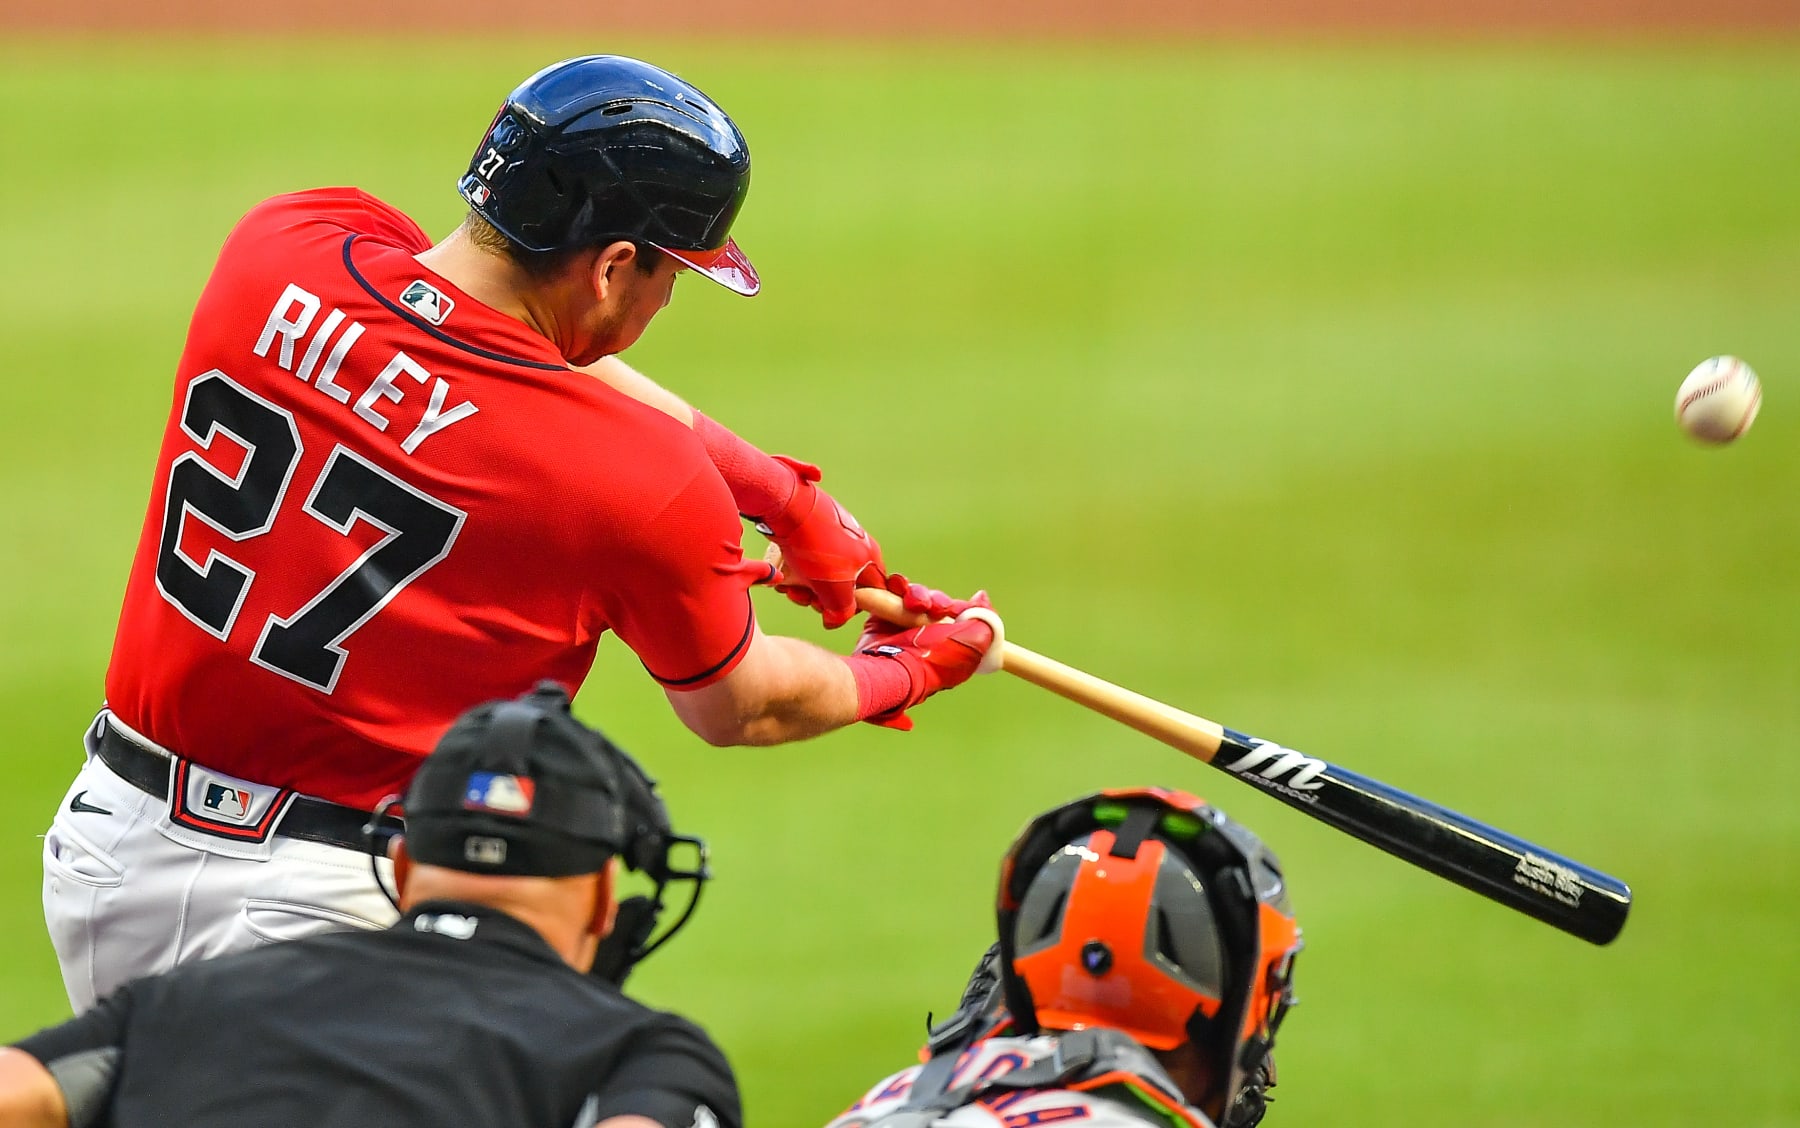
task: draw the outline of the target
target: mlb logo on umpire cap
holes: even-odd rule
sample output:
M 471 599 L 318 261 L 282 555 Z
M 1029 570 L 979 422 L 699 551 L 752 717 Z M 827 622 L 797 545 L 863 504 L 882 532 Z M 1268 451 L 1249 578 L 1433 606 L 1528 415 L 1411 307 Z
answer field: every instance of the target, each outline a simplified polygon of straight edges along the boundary
M 470 775 L 462 804 L 464 809 L 513 816 L 528 816 L 533 808 L 536 781 L 528 777 L 490 772 L 475 772 Z

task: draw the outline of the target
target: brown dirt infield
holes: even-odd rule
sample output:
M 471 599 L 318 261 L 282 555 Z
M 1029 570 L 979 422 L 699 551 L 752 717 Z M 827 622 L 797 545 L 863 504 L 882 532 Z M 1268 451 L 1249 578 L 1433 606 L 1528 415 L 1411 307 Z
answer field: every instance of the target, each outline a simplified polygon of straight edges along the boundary
M 1800 0 L 897 0 L 642 0 L 612 4 L 592 0 L 147 0 L 0 0 L 0 28 L 17 31 L 407 32 L 437 34 L 474 30 L 521 32 L 592 31 L 839 36 L 1024 35 L 1039 37 L 1396 32 L 1434 34 L 1489 32 L 1532 35 L 1547 33 L 1800 31 Z

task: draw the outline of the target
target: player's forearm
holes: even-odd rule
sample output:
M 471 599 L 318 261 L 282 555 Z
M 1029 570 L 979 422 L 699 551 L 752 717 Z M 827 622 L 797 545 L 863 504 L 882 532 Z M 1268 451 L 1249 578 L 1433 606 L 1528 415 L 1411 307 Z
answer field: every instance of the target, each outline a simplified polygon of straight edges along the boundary
M 815 737 L 853 723 L 859 719 L 856 683 L 842 657 L 802 640 L 777 636 L 769 640 L 784 652 L 788 675 L 773 686 L 761 707 L 746 717 L 740 729 L 742 745 L 766 746 Z
M 687 426 L 693 427 L 695 411 L 686 401 L 616 357 L 609 356 L 581 370 L 628 396 L 667 414 Z
M 718 746 L 775 744 L 811 738 L 858 721 L 861 717 L 857 679 L 844 658 L 804 640 L 758 633 L 742 663 L 725 679 L 701 690 L 668 693 L 671 703 L 684 723 L 705 741 Z

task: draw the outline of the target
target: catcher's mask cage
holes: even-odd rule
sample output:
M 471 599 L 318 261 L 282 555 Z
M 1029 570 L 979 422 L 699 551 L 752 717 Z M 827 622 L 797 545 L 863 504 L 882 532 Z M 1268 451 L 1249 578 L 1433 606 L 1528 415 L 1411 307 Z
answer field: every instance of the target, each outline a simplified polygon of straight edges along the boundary
M 419 768 L 403 801 L 385 800 L 364 831 L 372 837 L 382 833 L 383 816 L 398 804 L 404 817 L 407 853 L 420 863 L 473 873 L 504 876 L 568 876 L 599 872 L 614 858 L 649 882 L 650 893 L 621 899 L 613 930 L 601 942 L 593 973 L 618 984 L 635 964 L 668 941 L 692 917 L 709 872 L 706 846 L 699 838 L 675 833 L 654 784 L 632 757 L 573 717 L 567 692 L 550 681 L 518 699 L 481 704 L 458 719 Z M 680 883 L 690 886 L 685 908 L 670 926 L 655 934 L 669 888 Z
M 1003 862 L 998 899 L 999 974 L 1012 1034 L 1105 1027 L 1121 1030 L 1148 1047 L 1166 1051 L 1190 1041 L 1206 1053 L 1224 1087 L 1222 1103 L 1226 1128 L 1259 1121 L 1274 1072 L 1270 1055 L 1276 1029 L 1293 1002 L 1292 965 L 1302 943 L 1278 862 L 1258 838 L 1195 795 L 1151 787 L 1096 793 L 1046 813 L 1027 825 Z
M 560 61 L 525 80 L 508 97 L 476 149 L 457 188 L 473 210 L 520 247 L 541 253 L 627 240 L 647 242 L 739 294 L 751 297 L 761 288 L 755 269 L 728 233 L 749 188 L 750 164 L 747 142 L 735 124 L 713 100 L 691 84 L 651 64 L 623 56 L 595 55 Z

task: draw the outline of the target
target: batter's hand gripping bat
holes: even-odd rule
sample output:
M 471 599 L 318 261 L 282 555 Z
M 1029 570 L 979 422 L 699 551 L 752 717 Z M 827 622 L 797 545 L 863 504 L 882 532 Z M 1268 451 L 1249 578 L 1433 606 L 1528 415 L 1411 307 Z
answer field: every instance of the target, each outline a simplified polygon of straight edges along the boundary
M 1001 643 L 1003 670 L 1135 729 L 1254 786 L 1314 818 L 1485 897 L 1599 946 L 1611 942 L 1622 929 L 1631 905 L 1631 889 L 1620 880 L 1466 816 L 1324 760 L 1225 727 L 1105 681 L 1008 641 Z M 906 611 L 899 597 L 878 588 L 857 589 L 859 607 L 894 623 L 919 620 Z

